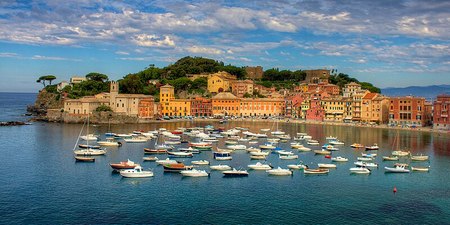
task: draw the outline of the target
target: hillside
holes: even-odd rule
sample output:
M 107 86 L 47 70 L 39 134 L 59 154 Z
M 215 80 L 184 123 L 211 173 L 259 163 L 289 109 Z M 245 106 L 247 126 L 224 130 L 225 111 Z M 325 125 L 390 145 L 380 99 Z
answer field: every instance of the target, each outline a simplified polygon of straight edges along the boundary
M 388 96 L 404 96 L 409 95 L 425 97 L 427 99 L 435 99 L 437 95 L 445 93 L 450 94 L 450 85 L 434 85 L 430 86 L 413 86 L 402 88 L 387 88 L 381 89 L 381 93 Z

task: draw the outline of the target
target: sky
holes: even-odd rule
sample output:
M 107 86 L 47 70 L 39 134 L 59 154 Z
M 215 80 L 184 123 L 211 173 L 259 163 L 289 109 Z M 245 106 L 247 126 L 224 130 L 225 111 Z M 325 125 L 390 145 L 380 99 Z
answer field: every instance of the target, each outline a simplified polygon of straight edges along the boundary
M 138 72 L 153 64 L 159 67 L 164 67 L 185 56 L 198 56 L 210 58 L 238 66 L 263 66 L 264 70 L 271 68 L 295 70 L 302 69 L 333 69 L 382 88 L 450 84 L 450 1 L 418 0 L 372 0 L 300 1 L 282 0 L 262 1 L 258 0 L 236 1 L 184 1 L 164 0 L 148 1 L 66 0 L 0 1 L 0 75 L 3 80 L 0 84 L 0 92 L 37 92 L 43 85 L 35 82 L 39 76 L 51 74 L 58 78 L 53 82 L 67 81 L 74 75 L 83 76 L 90 72 L 98 72 L 106 74 L 114 81 L 130 73 Z

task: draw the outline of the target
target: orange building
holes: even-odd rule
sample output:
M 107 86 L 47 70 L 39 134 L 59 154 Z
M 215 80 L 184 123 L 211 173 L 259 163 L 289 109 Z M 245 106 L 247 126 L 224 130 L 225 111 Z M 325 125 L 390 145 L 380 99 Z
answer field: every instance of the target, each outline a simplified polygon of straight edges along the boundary
M 388 122 L 389 110 L 388 111 L 389 105 L 389 99 L 377 93 L 367 93 L 362 97 L 361 108 L 361 121 L 364 122 L 374 122 L 380 124 L 386 123 Z
M 141 99 L 139 102 L 138 107 L 139 114 L 137 115 L 141 118 L 146 118 L 150 119 L 154 118 L 155 113 L 154 111 L 155 107 L 154 105 L 154 101 L 153 97 L 149 97 L 145 99 Z
M 441 95 L 437 96 L 437 100 L 434 103 L 433 124 L 433 128 L 435 129 L 450 130 L 449 109 L 450 111 L 450 95 L 446 94 L 448 95 Z
M 251 95 L 253 95 L 253 81 L 251 80 L 236 80 L 231 83 L 231 92 L 236 96 L 240 98 L 241 98 L 247 93 Z
M 207 99 L 202 97 L 195 97 L 195 98 L 191 100 L 191 115 L 194 116 L 212 116 L 212 103 L 211 99 Z
M 241 99 L 228 92 L 221 92 L 216 95 L 211 99 L 212 101 L 212 112 L 214 116 L 239 116 L 240 114 L 240 109 L 239 111 Z
M 426 105 L 425 98 L 421 97 L 406 96 L 404 97 L 390 97 L 389 114 L 389 123 L 391 126 L 395 126 L 399 125 L 404 126 L 424 126 L 428 125 L 429 121 L 428 122 L 430 112 L 428 110 L 430 109 Z
M 242 116 L 280 116 L 284 114 L 284 99 L 280 98 L 242 98 L 240 104 L 240 111 L 239 115 Z

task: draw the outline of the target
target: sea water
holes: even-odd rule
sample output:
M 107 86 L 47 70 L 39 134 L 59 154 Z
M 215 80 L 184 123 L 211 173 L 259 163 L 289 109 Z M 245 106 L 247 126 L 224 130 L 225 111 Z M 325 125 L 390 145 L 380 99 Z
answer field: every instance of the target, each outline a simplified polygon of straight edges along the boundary
M 294 171 L 293 176 L 269 176 L 265 171 L 250 171 L 249 177 L 235 178 L 226 178 L 218 171 L 211 171 L 210 177 L 194 178 L 183 177 L 179 174 L 164 173 L 162 166 L 157 166 L 155 162 L 143 162 L 144 147 L 154 147 L 155 139 L 145 143 L 123 143 L 122 147 L 109 147 L 106 155 L 96 157 L 95 163 L 84 163 L 74 162 L 73 151 L 82 124 L 36 123 L 26 126 L 0 127 L 0 140 L 2 169 L 0 175 L 0 224 L 235 224 L 448 224 L 450 220 L 450 139 L 448 135 L 432 133 L 356 127 L 318 125 L 295 123 L 279 123 L 279 128 L 292 136 L 299 132 L 305 132 L 324 145 L 326 136 L 336 136 L 346 144 L 332 154 L 349 158 L 349 162 L 340 163 L 325 176 L 304 175 L 302 171 Z M 210 122 L 188 122 L 184 121 L 146 124 L 111 125 L 111 132 L 126 133 L 136 130 L 154 130 L 163 127 L 172 131 L 180 127 L 188 127 L 212 125 L 229 129 L 237 126 L 249 128 L 252 132 L 260 132 L 260 128 L 271 128 L 275 122 L 230 121 L 227 125 Z M 383 166 L 392 166 L 395 162 L 383 162 L 381 156 L 390 155 L 392 150 L 399 148 L 409 149 L 414 155 L 422 153 L 431 156 L 428 162 L 409 162 L 406 157 L 400 161 L 419 166 L 430 166 L 430 172 L 414 172 L 403 174 L 389 174 L 384 172 Z M 367 145 L 377 143 L 381 147 L 375 160 L 380 166 L 369 175 L 350 175 L 349 169 L 364 150 L 349 148 L 355 142 Z M 108 164 L 128 160 L 141 164 L 145 170 L 153 169 L 155 176 L 151 178 L 137 179 L 127 179 L 114 172 Z M 191 160 L 207 159 L 212 165 L 227 164 L 236 168 L 247 169 L 247 165 L 259 162 L 251 159 L 246 151 L 236 151 L 231 161 L 214 161 L 211 151 L 204 151 L 188 159 L 179 158 L 188 165 Z M 287 164 L 295 164 L 300 160 L 312 168 L 317 167 L 317 163 L 331 163 L 329 159 L 311 152 L 299 152 L 292 150 L 299 155 L 299 160 L 280 160 L 277 154 L 270 154 L 267 161 L 275 167 L 287 168 Z M 90 125 L 90 132 L 102 134 L 108 131 L 108 125 Z M 291 150 L 288 142 L 279 144 L 282 149 Z M 215 145 L 224 148 L 224 143 L 222 139 Z M 208 166 L 201 166 L 200 169 L 210 170 Z M 163 159 L 168 156 L 156 155 Z M 392 192 L 395 186 L 398 193 Z M 263 138 L 258 143 L 265 143 Z

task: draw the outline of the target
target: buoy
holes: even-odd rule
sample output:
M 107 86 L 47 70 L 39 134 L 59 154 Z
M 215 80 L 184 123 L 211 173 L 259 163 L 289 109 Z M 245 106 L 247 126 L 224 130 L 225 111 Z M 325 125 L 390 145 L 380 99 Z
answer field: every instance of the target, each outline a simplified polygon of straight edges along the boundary
M 331 158 L 331 155 L 326 155 L 325 158 Z
M 394 186 L 393 193 L 395 194 L 397 192 L 397 188 L 395 187 Z

